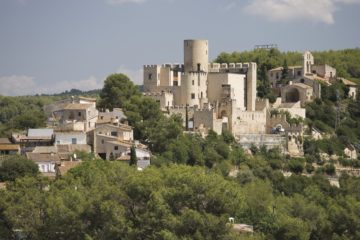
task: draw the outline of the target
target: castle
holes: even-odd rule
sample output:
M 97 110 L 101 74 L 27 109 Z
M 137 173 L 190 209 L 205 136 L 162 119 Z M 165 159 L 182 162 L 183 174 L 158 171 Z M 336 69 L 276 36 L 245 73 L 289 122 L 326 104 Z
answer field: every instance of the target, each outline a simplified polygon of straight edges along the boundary
M 219 134 L 225 131 L 230 131 L 240 143 L 251 140 L 248 144 L 267 145 L 281 145 L 285 138 L 271 134 L 274 128 L 280 124 L 282 129 L 286 125 L 286 134 L 292 134 L 292 127 L 281 117 L 271 117 L 270 111 L 271 107 L 267 99 L 257 99 L 257 64 L 253 62 L 247 63 L 209 63 L 209 46 L 207 40 L 184 40 L 184 64 L 144 65 L 144 95 L 151 97 L 158 101 L 161 108 L 169 114 L 181 114 L 184 120 L 184 125 L 187 130 L 204 133 L 211 129 Z M 286 137 L 285 143 L 290 138 Z M 281 106 L 286 109 L 286 106 Z

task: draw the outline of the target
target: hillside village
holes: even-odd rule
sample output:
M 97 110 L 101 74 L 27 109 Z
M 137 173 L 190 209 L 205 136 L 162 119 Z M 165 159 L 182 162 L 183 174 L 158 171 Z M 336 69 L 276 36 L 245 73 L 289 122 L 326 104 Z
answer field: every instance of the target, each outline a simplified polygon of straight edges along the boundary
M 188 133 L 197 133 L 205 137 L 212 131 L 220 135 L 228 131 L 234 138 L 237 144 L 249 152 L 252 147 L 281 150 L 282 154 L 292 157 L 304 157 L 304 139 L 318 139 L 327 138 L 326 134 L 314 127 L 310 128 L 303 123 L 306 116 L 305 104 L 321 97 L 322 86 L 330 86 L 339 81 L 349 88 L 348 98 L 355 100 L 357 96 L 357 84 L 346 79 L 337 77 L 336 69 L 327 65 L 314 65 L 314 58 L 309 51 L 303 53 L 303 66 L 289 66 L 284 77 L 284 67 L 271 68 L 267 73 L 273 91 L 277 98 L 273 103 L 257 97 L 257 64 L 253 62 L 247 63 L 208 63 L 209 44 L 207 40 L 184 40 L 184 64 L 144 65 L 144 89 L 143 96 L 152 98 L 158 103 L 164 115 L 181 115 L 183 129 Z M 110 111 L 106 109 L 99 111 L 96 105 L 96 99 L 79 96 L 61 100 L 45 106 L 43 110 L 47 118 L 47 128 L 37 129 L 29 129 L 22 133 L 13 132 L 9 138 L 0 138 L 0 150 L 2 154 L 22 154 L 37 164 L 41 173 L 52 177 L 64 175 L 63 169 L 67 170 L 78 165 L 82 161 L 77 154 L 84 152 L 106 160 L 114 160 L 129 163 L 132 146 L 136 154 L 138 168 L 143 169 L 150 165 L 152 155 L 148 147 L 134 138 L 133 127 L 128 124 L 127 117 L 122 109 L 115 107 Z M 343 150 L 343 157 L 351 159 L 358 159 L 358 149 L 349 143 Z M 340 165 L 336 165 L 337 170 L 352 173 L 358 173 Z M 329 155 L 322 153 L 321 158 L 331 160 Z M 330 157 L 337 160 L 338 156 Z
M 357 239 L 360 219 L 356 214 L 360 197 L 358 189 L 360 170 L 358 124 L 360 116 L 358 84 L 337 75 L 337 69 L 325 64 L 315 64 L 316 60 L 308 50 L 302 56 L 303 66 L 279 66 L 266 71 L 254 61 L 244 62 L 209 62 L 209 42 L 205 40 L 184 40 L 184 64 L 143 65 L 143 92 L 124 74 L 112 74 L 108 76 L 101 91 L 89 96 L 82 96 L 82 92 L 71 91 L 63 96 L 0 97 L 0 117 L 8 123 L 0 126 L 0 195 L 0 237 L 23 239 L 83 239 L 91 235 L 95 239 L 132 239 L 136 236 L 153 239 L 199 239 L 297 239 L 301 240 L 330 239 Z M 268 78 L 268 94 L 260 98 L 259 92 Z
M 44 107 L 44 110 L 47 117 L 47 128 L 41 129 L 28 129 L 25 134 L 17 133 L 13 133 L 10 139 L 1 137 L 0 150 L 3 154 L 22 154 L 37 164 L 40 172 L 47 176 L 52 177 L 60 176 L 64 174 L 63 169 L 67 170 L 79 164 L 81 160 L 77 157 L 76 153 L 82 152 L 89 153 L 93 153 L 102 159 L 123 161 L 128 163 L 130 159 L 131 146 L 135 146 L 134 147 L 138 161 L 137 162 L 139 169 L 143 169 L 150 164 L 151 153 L 146 146 L 134 140 L 132 127 L 128 125 L 126 117 L 121 109 L 116 108 L 111 111 L 107 110 L 100 112 L 96 109 L 96 99 L 81 97 L 73 98 L 59 101 Z

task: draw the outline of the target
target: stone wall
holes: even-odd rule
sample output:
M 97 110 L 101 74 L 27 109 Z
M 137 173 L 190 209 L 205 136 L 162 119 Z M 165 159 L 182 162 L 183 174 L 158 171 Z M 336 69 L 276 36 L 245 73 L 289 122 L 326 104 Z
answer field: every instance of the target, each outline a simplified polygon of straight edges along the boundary
M 264 146 L 268 149 L 277 148 L 278 146 L 283 153 L 287 152 L 286 145 L 286 137 L 282 135 L 270 134 L 242 134 L 238 136 L 236 136 L 238 142 L 243 148 L 248 149 L 253 145 L 254 145 L 259 148 L 260 147 Z

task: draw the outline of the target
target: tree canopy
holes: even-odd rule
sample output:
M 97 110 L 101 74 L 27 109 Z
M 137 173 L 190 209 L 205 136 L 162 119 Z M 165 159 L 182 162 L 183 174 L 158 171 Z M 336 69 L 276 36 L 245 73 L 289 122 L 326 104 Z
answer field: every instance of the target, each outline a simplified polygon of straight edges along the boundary
M 97 106 L 101 108 L 106 108 L 111 110 L 116 107 L 122 108 L 125 102 L 131 97 L 140 95 L 138 88 L 133 83 L 126 75 L 119 73 L 121 74 L 113 74 L 108 76 L 104 82 L 104 86 L 100 93 L 100 100 Z
M 29 160 L 22 156 L 16 155 L 12 156 L 9 156 L 4 160 L 0 163 L 0 181 L 13 181 L 18 178 L 20 177 L 29 176 L 36 176 L 39 172 L 38 167 L 33 161 Z

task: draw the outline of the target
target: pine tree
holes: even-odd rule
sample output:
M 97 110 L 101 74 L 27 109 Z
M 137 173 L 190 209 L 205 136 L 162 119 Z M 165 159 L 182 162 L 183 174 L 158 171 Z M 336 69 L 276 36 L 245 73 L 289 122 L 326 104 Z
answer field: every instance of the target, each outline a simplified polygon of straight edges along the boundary
M 130 149 L 130 160 L 129 165 L 132 166 L 137 166 L 137 162 L 136 151 L 135 146 L 132 146 Z
M 288 77 L 288 73 L 289 69 L 288 66 L 287 61 L 285 58 L 283 65 L 283 67 L 281 77 L 281 82 L 285 84 L 287 83 Z

